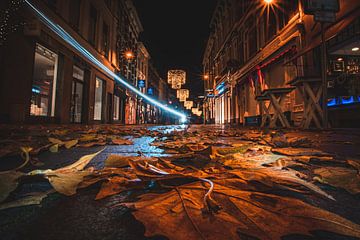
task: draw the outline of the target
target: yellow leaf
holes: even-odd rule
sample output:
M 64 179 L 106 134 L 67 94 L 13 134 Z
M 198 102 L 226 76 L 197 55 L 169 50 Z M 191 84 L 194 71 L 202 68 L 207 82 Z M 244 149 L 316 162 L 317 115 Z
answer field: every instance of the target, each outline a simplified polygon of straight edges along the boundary
M 49 142 L 51 142 L 51 143 L 60 145 L 60 146 L 64 144 L 64 142 L 58 139 L 54 138 L 48 138 Z
M 72 148 L 74 146 L 78 143 L 78 140 L 76 139 L 74 140 L 72 140 L 65 142 L 65 148 L 68 149 Z
M 49 151 L 53 153 L 57 153 L 59 148 L 59 144 L 56 144 L 52 145 L 49 149 Z

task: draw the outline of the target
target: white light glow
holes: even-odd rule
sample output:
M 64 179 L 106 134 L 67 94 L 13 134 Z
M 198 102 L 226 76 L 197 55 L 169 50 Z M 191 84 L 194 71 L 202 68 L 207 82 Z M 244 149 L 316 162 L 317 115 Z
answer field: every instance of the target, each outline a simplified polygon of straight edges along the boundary
M 354 51 L 359 51 L 359 47 L 356 47 L 352 48 L 352 52 L 353 51 L 356 52 Z
M 113 72 L 102 63 L 87 50 L 82 46 L 69 34 L 60 26 L 52 21 L 48 18 L 31 3 L 27 0 L 25 1 L 29 6 L 36 14 L 44 24 L 67 43 L 77 50 L 81 54 L 92 63 L 101 69 L 108 74 L 108 76 L 112 78 L 121 84 L 125 87 L 132 91 L 146 100 L 150 103 L 180 118 L 180 120 L 183 124 L 187 119 L 186 115 L 173 109 L 172 109 L 153 99 L 141 92 L 136 88 L 125 80 L 120 77 Z

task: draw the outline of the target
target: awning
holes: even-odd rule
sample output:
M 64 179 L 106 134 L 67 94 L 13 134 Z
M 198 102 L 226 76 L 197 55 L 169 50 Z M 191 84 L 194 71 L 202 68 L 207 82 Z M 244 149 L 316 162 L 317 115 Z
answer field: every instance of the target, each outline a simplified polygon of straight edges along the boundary
M 325 32 L 325 37 L 326 41 L 327 41 L 333 38 L 349 25 L 358 18 L 360 17 L 360 8 L 357 8 L 351 13 L 328 28 Z M 321 44 L 321 34 L 319 34 L 314 38 L 309 45 L 299 50 L 297 54 L 296 54 L 289 60 L 283 65 L 285 65 L 291 62 L 301 56 L 305 54 Z

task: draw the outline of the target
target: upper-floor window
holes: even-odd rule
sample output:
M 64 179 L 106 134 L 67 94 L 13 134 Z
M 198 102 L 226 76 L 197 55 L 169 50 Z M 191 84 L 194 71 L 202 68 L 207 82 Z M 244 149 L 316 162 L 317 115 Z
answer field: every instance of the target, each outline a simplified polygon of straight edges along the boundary
M 104 56 L 107 58 L 109 57 L 109 48 L 110 50 L 109 45 L 109 27 L 104 21 L 103 25 L 102 38 L 102 48 Z
M 280 6 L 279 4 L 278 16 L 279 26 L 279 30 L 286 26 L 289 21 L 298 11 L 298 0 L 292 0 L 290 1 L 284 1 Z
M 266 40 L 268 41 L 270 40 L 276 35 L 277 31 L 277 21 L 275 13 L 273 9 L 270 9 L 268 12 L 268 14 L 266 23 L 267 28 L 266 29 Z
M 56 11 L 57 7 L 56 9 L 57 1 L 58 0 L 47 0 L 47 3 L 50 8 Z
M 69 5 L 69 18 L 70 26 L 74 28 L 77 32 L 79 30 L 80 12 L 81 0 L 72 0 Z
M 97 17 L 97 12 L 96 8 L 91 5 L 90 8 L 90 13 L 89 30 L 89 41 L 94 47 L 95 45 L 96 35 Z

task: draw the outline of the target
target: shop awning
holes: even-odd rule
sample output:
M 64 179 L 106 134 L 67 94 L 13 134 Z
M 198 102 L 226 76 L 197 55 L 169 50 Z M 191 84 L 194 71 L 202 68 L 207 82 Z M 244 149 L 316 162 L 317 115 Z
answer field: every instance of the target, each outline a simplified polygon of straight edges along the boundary
M 333 38 L 349 25 L 358 18 L 360 17 L 360 8 L 357 8 L 351 13 L 347 16 L 337 22 L 333 25 L 326 29 L 325 36 L 326 41 L 327 41 Z M 294 55 L 291 59 L 286 62 L 285 65 L 291 62 L 301 56 L 302 56 L 308 52 L 315 48 L 321 44 L 321 34 L 319 33 L 311 42 L 308 46 L 306 46 L 298 51 L 298 53 Z

